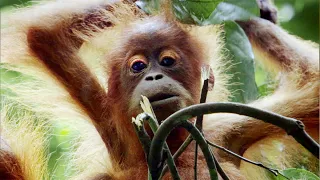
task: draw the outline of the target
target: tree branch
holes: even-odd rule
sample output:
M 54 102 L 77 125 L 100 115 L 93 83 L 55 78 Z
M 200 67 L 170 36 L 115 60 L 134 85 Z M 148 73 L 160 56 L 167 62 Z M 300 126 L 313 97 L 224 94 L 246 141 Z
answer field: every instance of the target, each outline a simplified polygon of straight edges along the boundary
M 242 104 L 238 103 L 204 103 L 190 106 L 180 110 L 171 115 L 160 125 L 159 130 L 163 127 L 176 127 L 182 122 L 192 118 L 193 117 L 203 114 L 218 113 L 232 113 L 249 116 L 277 126 L 283 129 L 290 135 L 298 142 L 308 150 L 315 156 L 319 159 L 319 152 L 320 148 L 319 144 L 312 139 L 306 132 L 304 129 L 304 124 L 300 121 L 295 119 L 282 116 L 268 111 L 262 110 Z
M 261 163 L 259 162 L 255 162 L 245 158 L 225 148 L 221 146 L 215 144 L 207 140 L 207 143 L 212 146 L 219 149 L 224 151 L 244 161 L 255 165 L 263 168 L 274 174 L 276 176 L 280 175 L 279 174 L 287 179 L 290 179 L 288 178 L 281 173 L 280 174 L 279 170 L 267 167 Z
M 163 154 L 163 149 L 166 139 L 171 131 L 176 127 L 180 126 L 184 128 L 189 131 L 194 139 L 198 142 L 201 149 L 204 155 L 209 171 L 211 179 L 218 179 L 217 171 L 211 150 L 208 145 L 206 141 L 201 133 L 193 124 L 188 121 L 177 121 L 177 119 L 171 119 L 172 122 L 166 123 L 168 121 L 166 121 L 160 126 L 153 139 L 151 143 L 151 146 L 149 155 L 148 159 L 148 163 L 153 180 L 154 179 L 158 179 L 160 176 L 161 162 Z M 161 126 L 165 124 L 167 124 L 165 126 Z
M 152 116 L 147 113 L 141 113 L 136 118 L 133 118 L 132 122 L 133 122 L 135 129 L 140 141 L 142 144 L 144 151 L 146 155 L 146 158 L 148 158 L 150 147 L 150 143 L 151 141 L 149 136 L 145 130 L 143 123 L 144 121 L 145 123 L 146 120 L 154 134 L 158 129 L 159 125 L 157 121 Z M 178 180 L 180 179 L 179 173 L 178 172 L 173 158 L 167 143 L 164 144 L 164 149 L 167 156 L 167 164 L 168 166 L 173 179 Z
M 184 151 L 189 145 L 193 140 L 192 136 L 190 134 L 183 143 L 175 153 L 173 156 L 174 161 L 177 160 L 177 159 Z M 160 178 L 161 179 L 165 173 L 166 173 L 168 169 L 168 165 L 165 165 L 161 173 Z

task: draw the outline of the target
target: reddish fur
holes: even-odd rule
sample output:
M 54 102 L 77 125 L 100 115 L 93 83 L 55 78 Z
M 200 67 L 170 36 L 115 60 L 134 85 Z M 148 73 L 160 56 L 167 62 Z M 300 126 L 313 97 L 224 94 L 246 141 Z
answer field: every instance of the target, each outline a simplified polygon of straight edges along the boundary
M 28 42 L 31 52 L 43 62 L 47 67 L 58 79 L 65 87 L 73 98 L 78 102 L 83 109 L 92 119 L 95 126 L 99 132 L 107 147 L 115 151 L 110 151 L 113 159 L 118 162 L 122 156 L 122 146 L 120 141 L 117 141 L 118 137 L 113 123 L 107 120 L 110 120 L 110 113 L 104 110 L 109 109 L 106 103 L 107 101 L 107 94 L 98 82 L 96 78 L 84 64 L 80 59 L 77 52 L 84 41 L 71 32 L 75 29 L 85 34 L 87 34 L 85 27 L 96 26 L 103 29 L 112 25 L 108 20 L 108 18 L 102 17 L 102 14 L 92 11 L 82 17 L 76 17 L 70 22 L 66 24 L 60 24 L 51 29 L 45 29 L 37 27 L 30 28 L 28 32 Z M 114 140 L 111 141 L 105 138 L 110 138 Z M 107 6 L 107 10 L 111 9 Z
M 180 82 L 191 94 L 194 99 L 199 99 L 200 75 L 200 69 L 203 59 L 202 55 L 199 51 L 200 44 L 191 37 L 174 23 L 170 23 L 170 27 L 158 30 L 152 39 L 148 38 L 148 34 L 141 34 L 134 36 L 121 46 L 114 55 L 109 57 L 109 74 L 111 74 L 108 81 L 108 93 L 105 93 L 95 78 L 89 70 L 79 58 L 77 52 L 83 41 L 70 33 L 71 28 L 75 27 L 80 31 L 82 26 L 73 22 L 68 25 L 57 26 L 53 29 L 30 28 L 28 34 L 28 42 L 30 49 L 35 56 L 39 58 L 67 89 L 72 97 L 80 104 L 93 120 L 95 125 L 106 145 L 112 158 L 119 168 L 123 170 L 133 166 L 140 162 L 141 166 L 138 169 L 142 168 L 145 175 L 147 174 L 145 157 L 140 144 L 132 127 L 131 118 L 137 115 L 137 112 L 128 112 L 128 100 L 137 82 L 133 79 L 124 79 L 121 69 L 127 69 L 125 58 L 118 55 L 125 55 L 127 51 L 148 51 L 147 47 L 154 46 L 153 42 L 158 41 L 157 47 L 169 47 L 178 49 L 182 54 L 187 56 L 190 60 L 184 72 L 174 72 L 171 77 Z M 186 131 L 178 129 L 170 136 L 175 138 L 170 140 L 173 151 L 175 151 L 187 136 Z M 90 17 L 98 18 L 91 14 L 87 17 L 83 18 L 88 28 L 92 24 Z M 126 84 L 126 86 L 121 85 Z
M 0 179 L 5 180 L 23 180 L 25 179 L 19 162 L 16 156 L 12 153 L 10 148 L 7 144 L 3 138 L 1 138 L 0 141 L 1 146 L 0 149 Z
M 155 46 L 171 46 L 177 49 L 190 59 L 185 68 L 188 73 L 180 72 L 175 72 L 169 75 L 179 82 L 190 92 L 196 103 L 199 99 L 200 85 L 200 68 L 203 64 L 203 54 L 200 44 L 173 22 L 166 22 L 171 24 L 170 28 L 161 29 L 156 32 L 154 40 L 145 34 L 137 34 L 130 39 L 126 39 L 122 46 L 109 56 L 107 60 L 109 69 L 108 92 L 105 92 L 94 76 L 77 55 L 83 41 L 70 31 L 75 29 L 89 36 L 88 28 L 93 27 L 103 29 L 114 25 L 106 17 L 102 17 L 91 10 L 83 15 L 78 15 L 69 22 L 57 24 L 51 29 L 40 27 L 31 27 L 28 32 L 28 43 L 30 50 L 55 76 L 65 87 L 71 95 L 91 118 L 97 130 L 100 134 L 110 154 L 117 172 L 110 175 L 98 175 L 92 179 L 147 179 L 147 166 L 142 148 L 136 136 L 130 120 L 132 116 L 136 116 L 138 112 L 128 112 L 129 105 L 128 101 L 135 86 L 138 82 L 134 79 L 129 79 L 122 73 L 127 67 L 123 55 L 130 51 L 148 51 L 148 47 Z M 278 129 L 260 122 L 254 124 L 250 121 L 240 121 L 231 125 L 219 126 L 214 127 L 224 129 L 221 137 L 217 137 L 214 131 L 207 133 L 206 137 L 223 145 L 231 150 L 240 153 L 245 145 L 251 144 Z M 251 41 L 257 42 L 260 46 L 267 45 L 271 55 L 275 56 L 279 63 L 284 66 L 290 66 L 292 59 L 286 55 L 291 53 L 283 49 L 283 43 L 277 39 L 277 35 L 269 34 L 262 39 L 260 34 L 251 33 L 253 28 L 249 26 L 255 23 L 249 21 L 248 24 L 242 24 Z M 194 146 L 190 146 L 177 162 L 179 172 L 183 179 L 193 177 L 193 166 Z M 240 161 L 219 152 L 218 157 L 223 163 L 223 167 L 231 178 L 236 179 L 243 178 L 239 170 Z M 168 143 L 174 152 L 187 135 L 184 131 L 177 130 L 174 135 L 170 136 Z M 318 124 L 314 119 L 318 117 L 317 108 L 310 112 L 298 112 L 292 116 L 296 118 L 307 117 L 313 124 Z M 205 162 L 200 155 L 198 179 L 208 179 L 208 174 Z M 244 138 L 235 142 L 240 133 Z M 8 153 L 5 157 L 9 160 L 13 159 Z M 266 37 L 272 37 L 272 45 L 269 41 Z M 80 16 L 82 21 L 76 21 Z M 169 179 L 169 173 L 164 177 Z M 105 8 L 112 12 L 112 8 Z M 300 60 L 298 64 L 305 64 Z M 272 47 L 279 48 L 281 49 L 272 49 Z M 308 68 L 304 68 L 305 73 Z
M 199 90 L 200 84 L 189 82 L 200 82 L 200 66 L 203 58 L 197 47 L 201 46 L 174 23 L 170 23 L 171 25 L 169 28 L 159 29 L 154 36 L 150 39 L 147 34 L 140 34 L 132 37 L 131 39 L 125 40 L 121 47 L 118 47 L 115 52 L 107 58 L 110 76 L 108 82 L 108 103 L 113 105 L 110 108 L 111 115 L 109 121 L 113 121 L 117 130 L 119 139 L 127 145 L 122 149 L 124 162 L 121 166 L 126 167 L 136 166 L 137 162 L 141 162 L 144 173 L 141 174 L 147 175 L 145 157 L 140 144 L 132 127 L 131 118 L 136 116 L 138 112 L 129 112 L 129 100 L 131 97 L 131 93 L 138 82 L 138 79 L 129 79 L 123 75 L 123 71 L 128 68 L 127 61 L 126 52 L 143 52 L 147 53 L 149 47 L 155 46 L 153 42 L 158 41 L 157 46 L 162 47 L 172 47 L 177 48 L 184 54 L 188 54 L 189 60 L 191 58 L 189 66 L 184 67 L 188 69 L 189 74 L 182 74 L 178 72 L 174 72 L 171 77 L 183 84 L 186 89 L 191 92 L 194 99 L 199 99 Z M 178 129 L 172 133 L 168 141 L 172 150 L 175 151 L 184 140 L 187 135 L 186 131 L 182 129 Z M 189 73 L 195 75 L 190 77 Z M 129 140 L 128 137 L 132 137 Z
M 5 180 L 23 180 L 24 178 L 19 162 L 15 156 L 11 153 L 4 151 L 1 150 L 0 153 L 0 179 Z

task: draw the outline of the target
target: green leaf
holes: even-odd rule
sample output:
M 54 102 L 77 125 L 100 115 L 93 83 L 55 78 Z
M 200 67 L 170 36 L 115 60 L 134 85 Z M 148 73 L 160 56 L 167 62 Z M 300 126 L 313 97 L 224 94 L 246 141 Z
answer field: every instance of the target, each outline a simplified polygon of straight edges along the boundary
M 16 83 L 21 82 L 23 78 L 21 73 L 14 71 L 8 70 L 4 68 L 3 69 L 0 65 L 0 82 L 3 83 L 8 83 L 12 84 Z
M 251 45 L 245 33 L 239 25 L 232 21 L 229 21 L 224 24 L 225 34 L 226 48 L 228 49 L 231 57 L 231 64 L 226 73 L 233 75 L 233 77 L 230 83 L 230 89 L 233 94 L 232 101 L 237 102 L 247 103 L 252 101 L 258 98 L 258 89 L 255 81 L 254 64 L 254 56 Z
M 142 10 L 148 14 L 153 14 L 153 13 L 158 11 L 160 6 L 160 0 L 139 0 L 134 3 L 142 9 Z
M 20 7 L 23 6 L 29 6 L 33 4 L 40 3 L 35 1 L 29 0 L 1 0 L 0 3 L 0 8 L 6 7 L 7 6 L 11 6 L 13 7 L 17 5 Z
M 276 88 L 278 85 L 278 81 L 276 81 L 275 76 L 275 75 L 267 71 L 259 63 L 255 63 L 255 75 L 256 83 L 258 87 L 260 97 L 263 97 L 269 95 L 274 92 Z
M 173 9 L 175 14 L 179 20 L 185 23 L 194 24 L 200 24 L 208 18 L 220 2 L 224 1 L 222 0 L 184 0 L 186 1 L 178 0 L 173 0 Z
M 1 101 L 5 101 L 3 100 L 7 97 L 13 97 L 17 95 L 11 90 L 11 89 L 6 86 L 7 85 L 20 83 L 32 80 L 32 77 L 28 76 L 25 75 L 19 72 L 11 70 L 8 70 L 5 63 L 0 63 L 0 84 L 2 84 L 2 86 L 0 86 L 0 90 L 1 96 L 0 94 Z M 2 106 L 2 102 L 1 104 L 0 106 Z
M 23 77 L 22 77 L 21 73 L 14 71 L 8 70 L 2 67 L 2 64 L 0 64 L 0 84 L 2 84 L 1 88 L 0 86 L 1 98 L 1 102 L 5 96 L 15 96 L 15 94 L 9 89 L 4 87 L 6 86 L 3 85 L 9 84 L 13 84 L 18 83 L 23 81 Z
M 281 171 L 283 175 L 290 179 L 297 179 L 314 180 L 320 180 L 320 178 L 316 175 L 311 172 L 304 169 L 289 168 Z M 280 175 L 276 177 L 276 180 L 287 180 L 286 178 Z
M 208 18 L 207 20 L 203 22 L 203 25 L 212 24 L 217 24 L 222 23 L 229 20 L 231 21 L 240 20 L 247 20 L 256 15 L 258 15 L 257 10 L 260 10 L 259 9 L 255 1 L 254 2 L 250 1 L 246 1 L 238 0 L 237 1 L 233 0 L 231 0 L 224 2 L 220 3 L 217 7 Z
M 222 0 L 184 0 L 186 1 L 178 0 L 173 0 L 173 6 L 175 14 L 180 21 L 187 23 L 204 25 L 211 24 L 218 24 L 228 20 L 246 20 L 255 15 L 259 15 L 259 9 L 257 4 L 255 0 L 227 0 L 223 2 Z
M 259 9 L 255 0 L 201 0 L 172 0 L 173 10 L 176 16 L 181 22 L 191 24 L 198 24 L 203 25 L 215 23 L 214 24 L 220 23 L 227 20 L 243 20 L 259 14 Z M 160 0 L 140 0 L 135 3 L 147 13 L 152 14 L 152 12 L 159 10 Z
M 12 5 L 15 5 L 23 3 L 30 1 L 31 0 L 1 0 L 0 3 L 0 7 Z
M 226 0 L 223 2 L 227 3 L 232 4 L 241 8 L 249 12 L 254 15 L 259 16 L 260 11 L 257 3 L 256 0 Z

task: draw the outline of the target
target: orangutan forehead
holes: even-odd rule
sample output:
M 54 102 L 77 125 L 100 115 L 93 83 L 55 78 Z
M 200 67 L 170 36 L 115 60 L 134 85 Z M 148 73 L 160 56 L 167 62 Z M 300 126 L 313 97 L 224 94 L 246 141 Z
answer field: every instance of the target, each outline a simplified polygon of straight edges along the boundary
M 166 21 L 163 17 L 159 16 L 159 17 L 148 18 L 148 19 L 141 21 L 136 22 L 130 26 L 130 28 L 124 32 L 125 36 L 145 35 L 152 35 L 152 34 L 161 32 L 163 35 L 172 33 L 173 31 L 180 30 L 178 31 L 182 30 L 175 24 L 171 22 L 170 23 Z
M 132 48 L 137 49 L 150 49 L 150 50 L 168 46 L 184 46 L 188 44 L 187 39 L 187 35 L 178 25 L 173 22 L 168 22 L 161 17 L 153 17 L 146 20 L 140 21 L 131 25 L 129 29 L 125 30 L 123 34 L 121 43 L 124 47 L 132 49 Z

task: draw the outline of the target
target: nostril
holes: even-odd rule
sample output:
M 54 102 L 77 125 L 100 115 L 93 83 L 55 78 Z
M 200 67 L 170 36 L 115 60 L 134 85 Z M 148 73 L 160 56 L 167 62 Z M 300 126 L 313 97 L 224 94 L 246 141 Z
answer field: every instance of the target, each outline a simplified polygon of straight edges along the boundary
M 144 79 L 147 81 L 153 81 L 153 77 L 151 76 L 149 76 Z
M 163 78 L 163 75 L 161 74 L 159 74 L 155 76 L 155 80 L 158 80 Z

